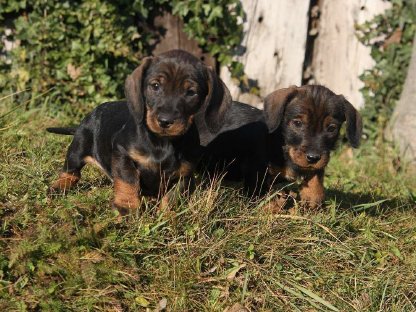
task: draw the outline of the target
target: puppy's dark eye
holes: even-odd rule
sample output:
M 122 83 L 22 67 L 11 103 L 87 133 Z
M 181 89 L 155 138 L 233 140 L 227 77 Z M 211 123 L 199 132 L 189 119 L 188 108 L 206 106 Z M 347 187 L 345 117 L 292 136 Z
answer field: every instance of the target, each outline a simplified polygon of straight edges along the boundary
M 302 121 L 298 119 L 295 119 L 291 121 L 293 125 L 297 128 L 301 128 L 303 126 L 303 122 Z
M 327 128 L 327 132 L 333 133 L 334 132 L 337 130 L 337 126 L 334 124 L 330 124 Z
M 188 89 L 186 92 L 186 96 L 191 97 L 195 96 L 197 94 L 195 90 L 193 89 Z
M 160 84 L 156 82 L 152 83 L 150 85 L 153 91 L 158 91 L 160 88 Z

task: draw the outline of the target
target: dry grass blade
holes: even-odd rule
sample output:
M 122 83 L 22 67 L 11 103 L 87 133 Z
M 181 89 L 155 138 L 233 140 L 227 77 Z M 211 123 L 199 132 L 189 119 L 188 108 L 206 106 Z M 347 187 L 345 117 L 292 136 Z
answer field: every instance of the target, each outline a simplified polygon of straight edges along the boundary
M 2 97 L 0 97 L 0 101 L 4 100 L 13 96 L 16 95 L 26 92 L 30 90 L 30 88 L 27 88 L 27 89 L 11 93 L 6 95 Z
M 327 227 L 308 218 L 300 216 L 293 215 L 275 214 L 272 216 L 275 218 L 289 219 L 294 220 L 306 221 L 311 223 L 321 228 L 335 239 L 340 242 L 340 241 L 331 230 Z
M 275 281 L 275 284 L 281 288 L 283 290 L 293 295 L 298 298 L 306 301 L 311 305 L 316 308 L 320 310 L 322 310 L 323 309 L 310 299 L 304 296 L 300 293 L 284 285 L 279 282 Z
M 311 291 L 306 288 L 299 285 L 290 281 L 286 281 L 291 285 L 318 302 L 325 306 L 329 309 L 336 312 L 341 311 L 338 309 L 330 303 Z
M 7 112 L 1 115 L 0 114 L 0 119 L 1 119 L 12 113 L 24 105 L 36 99 L 40 98 L 48 93 L 54 89 L 56 88 L 52 87 L 44 92 L 35 96 L 30 99 L 25 101 L 26 102 L 18 103 L 18 105 Z M 22 92 L 17 92 L 20 93 Z

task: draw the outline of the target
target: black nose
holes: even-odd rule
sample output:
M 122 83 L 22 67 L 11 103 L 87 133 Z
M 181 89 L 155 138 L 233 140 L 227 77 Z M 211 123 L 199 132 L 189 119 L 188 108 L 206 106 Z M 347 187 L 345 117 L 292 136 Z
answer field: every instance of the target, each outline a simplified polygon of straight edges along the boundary
M 162 117 L 160 117 L 157 119 L 160 126 L 160 127 L 165 128 L 169 128 L 174 122 L 173 120 Z
M 308 153 L 306 156 L 308 163 L 312 164 L 317 162 L 321 159 L 321 155 L 314 153 Z

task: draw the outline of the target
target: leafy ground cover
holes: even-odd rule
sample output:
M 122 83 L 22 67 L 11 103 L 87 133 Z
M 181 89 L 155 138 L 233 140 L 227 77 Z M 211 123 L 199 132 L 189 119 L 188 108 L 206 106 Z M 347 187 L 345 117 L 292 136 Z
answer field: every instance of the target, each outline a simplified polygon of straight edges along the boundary
M 0 311 L 161 311 L 223 311 L 238 303 L 253 311 L 416 311 L 416 182 L 413 172 L 395 156 L 395 152 L 387 145 L 376 146 L 366 141 L 359 150 L 354 150 L 342 145 L 334 154 L 326 174 L 327 206 L 321 211 L 307 211 L 297 208 L 272 212 L 266 209 L 268 197 L 256 201 L 245 198 L 232 188 L 214 181 L 202 184 L 189 199 L 178 198 L 178 204 L 169 211 L 158 212 L 155 203 L 147 202 L 141 211 L 119 222 L 117 216 L 108 206 L 113 192 L 109 181 L 94 168 L 86 167 L 78 187 L 68 195 L 48 199 L 46 192 L 48 185 L 60 169 L 70 138 L 45 133 L 46 126 L 76 123 L 64 115 L 51 117 L 46 105 L 35 105 L 29 110 L 24 102 L 16 107 L 12 96 L 0 100 Z M 46 101 L 42 96 L 31 101 Z

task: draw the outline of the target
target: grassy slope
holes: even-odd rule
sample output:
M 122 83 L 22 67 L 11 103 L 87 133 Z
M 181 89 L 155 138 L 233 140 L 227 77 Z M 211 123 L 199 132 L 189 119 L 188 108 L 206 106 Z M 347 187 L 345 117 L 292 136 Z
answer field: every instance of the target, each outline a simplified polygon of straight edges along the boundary
M 67 196 L 49 199 L 45 196 L 48 183 L 55 177 L 62 163 L 70 138 L 45 133 L 44 127 L 61 123 L 46 116 L 46 111 L 18 109 L 0 120 L 0 311 L 33 310 L 115 311 L 155 309 L 165 297 L 169 311 L 221 311 L 239 301 L 254 311 L 416 311 L 416 214 L 414 201 L 416 192 L 413 176 L 392 159 L 393 152 L 386 147 L 374 148 L 368 143 L 352 154 L 348 147 L 338 150 L 327 170 L 326 186 L 328 196 L 327 209 L 317 212 L 295 210 L 273 214 L 262 209 L 262 203 L 250 202 L 231 189 L 214 184 L 200 188 L 188 201 L 183 200 L 169 213 L 156 213 L 154 204 L 150 203 L 139 213 L 120 223 L 108 206 L 112 195 L 111 186 L 99 172 L 91 168 L 86 169 L 80 186 Z M 0 116 L 12 108 L 8 99 L 0 102 Z

